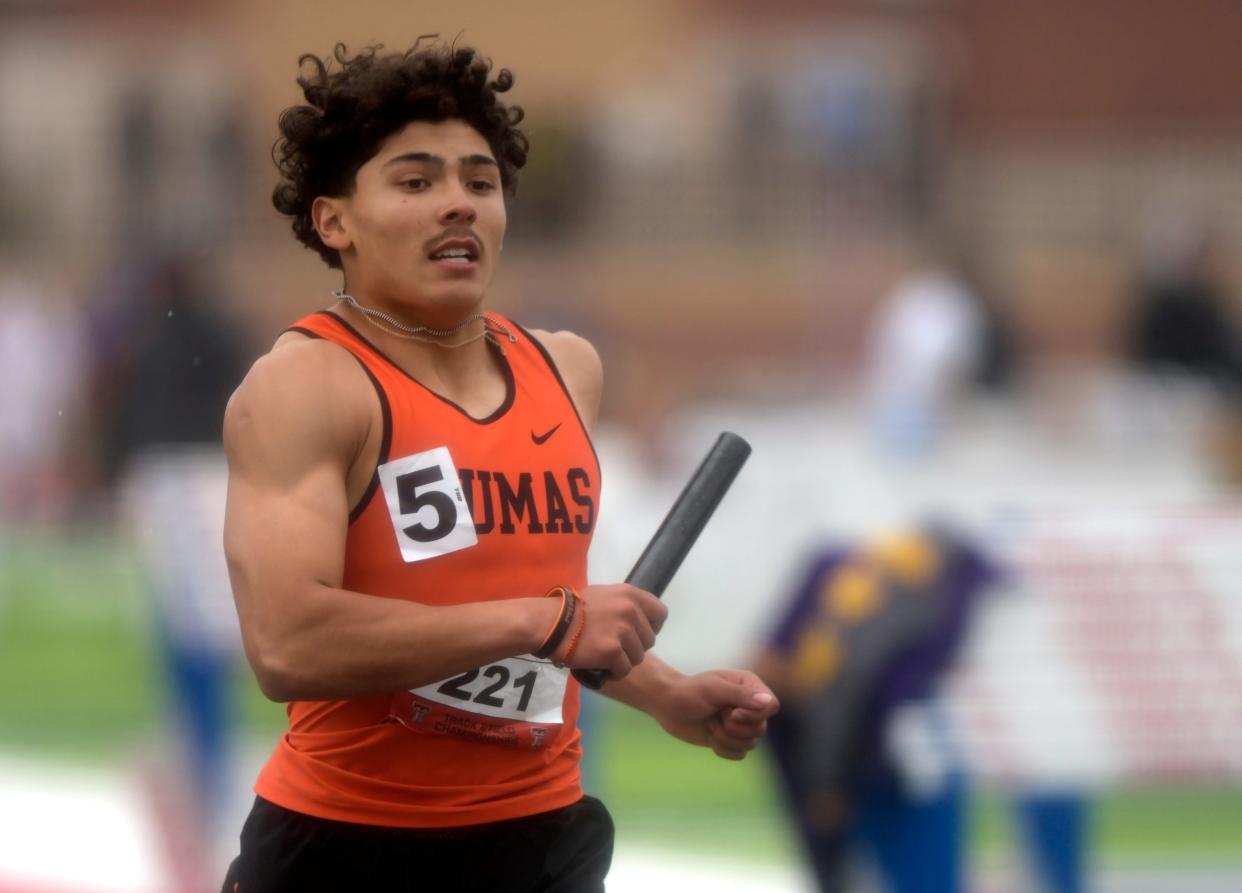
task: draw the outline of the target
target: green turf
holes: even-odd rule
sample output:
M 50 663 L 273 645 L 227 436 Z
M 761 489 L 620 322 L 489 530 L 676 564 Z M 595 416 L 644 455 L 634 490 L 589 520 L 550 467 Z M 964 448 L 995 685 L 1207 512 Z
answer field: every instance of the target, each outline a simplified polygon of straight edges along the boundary
M 114 542 L 96 535 L 60 539 L 33 537 L 4 539 L 0 553 L 0 748 L 42 757 L 101 763 L 115 761 L 167 725 L 164 691 L 138 570 L 131 556 Z M 602 701 L 590 768 L 599 767 L 590 785 L 606 797 L 625 840 L 760 861 L 792 859 L 794 845 L 761 754 L 735 764 L 669 738 L 653 721 L 627 708 Z M 1093 829 L 1097 861 L 1242 862 L 1242 787 L 1236 781 L 1213 787 L 1187 787 L 1110 791 L 1097 798 Z M 237 709 L 242 729 L 268 747 L 283 726 L 283 707 L 265 701 L 242 667 Z M 1012 835 L 1003 801 L 991 796 L 976 799 L 971 850 L 987 859 L 1010 850 Z
M 630 840 L 710 853 L 726 851 L 740 859 L 763 861 L 792 858 L 793 839 L 773 787 L 768 765 L 757 753 L 740 762 L 721 760 L 707 750 L 687 745 L 668 736 L 653 720 L 628 708 L 603 701 L 598 713 L 599 727 L 587 742 L 600 748 L 587 769 L 599 768 L 592 780 L 617 821 L 619 832 Z
M 1242 858 L 1242 788 L 1234 785 L 1190 787 L 1130 789 L 1119 795 L 1101 797 L 1095 814 L 1094 833 L 1111 857 L 1133 861 L 1145 861 L 1153 852 L 1188 858 Z
M 35 755 L 99 763 L 120 760 L 164 729 L 169 711 L 154 633 L 149 618 L 140 571 L 129 550 L 111 538 L 95 534 L 64 540 L 35 537 L 7 538 L 0 553 L 0 747 Z M 235 711 L 244 727 L 273 735 L 284 725 L 284 709 L 265 700 L 243 667 L 239 668 Z
M 0 744 L 45 755 L 106 760 L 130 747 L 136 739 L 157 729 L 160 721 L 157 681 L 150 637 L 146 634 L 136 568 L 125 552 L 106 539 L 91 537 L 62 542 L 37 538 L 5 539 L 0 566 Z

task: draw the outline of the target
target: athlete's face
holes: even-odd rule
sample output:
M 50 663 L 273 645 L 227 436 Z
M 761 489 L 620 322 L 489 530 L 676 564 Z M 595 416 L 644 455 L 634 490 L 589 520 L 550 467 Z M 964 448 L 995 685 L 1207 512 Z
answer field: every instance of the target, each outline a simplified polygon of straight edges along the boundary
M 437 123 L 412 122 L 386 140 L 376 155 L 359 168 L 354 193 L 344 198 L 327 200 L 339 215 L 336 219 L 317 212 L 315 220 L 345 247 L 328 242 L 340 250 L 349 288 L 358 298 L 407 310 L 412 318 L 432 324 L 447 324 L 478 307 L 493 277 L 506 226 L 506 214 L 499 169 L 485 138 L 469 125 L 456 119 Z

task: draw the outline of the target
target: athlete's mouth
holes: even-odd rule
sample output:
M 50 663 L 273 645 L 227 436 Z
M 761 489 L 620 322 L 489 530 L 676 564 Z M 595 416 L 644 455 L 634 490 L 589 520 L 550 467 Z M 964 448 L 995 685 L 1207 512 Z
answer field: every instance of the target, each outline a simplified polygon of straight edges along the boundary
M 444 261 L 454 263 L 471 263 L 477 261 L 480 253 L 479 244 L 475 239 L 449 239 L 437 244 L 429 253 L 429 258 L 434 261 Z

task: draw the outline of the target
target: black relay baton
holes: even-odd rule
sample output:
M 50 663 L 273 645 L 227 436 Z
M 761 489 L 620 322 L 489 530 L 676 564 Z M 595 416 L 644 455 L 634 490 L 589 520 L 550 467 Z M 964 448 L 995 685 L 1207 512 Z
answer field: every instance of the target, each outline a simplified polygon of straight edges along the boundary
M 751 446 L 738 435 L 726 431 L 721 434 L 665 517 L 625 581 L 660 598 L 750 454 Z M 598 691 L 610 677 L 608 670 L 586 669 L 574 669 L 571 674 L 585 687 Z

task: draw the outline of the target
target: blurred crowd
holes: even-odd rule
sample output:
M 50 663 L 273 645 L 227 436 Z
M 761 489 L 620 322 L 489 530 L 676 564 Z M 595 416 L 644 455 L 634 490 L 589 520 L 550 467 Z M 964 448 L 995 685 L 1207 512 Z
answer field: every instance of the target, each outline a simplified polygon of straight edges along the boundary
M 111 502 L 123 479 L 144 453 L 165 446 L 219 444 L 224 405 L 255 354 L 254 337 L 219 307 L 215 286 L 190 258 L 167 254 L 118 264 L 85 295 L 70 300 L 42 282 L 10 274 L 0 291 L 0 335 L 5 376 L 15 386 L 4 389 L 3 518 L 6 528 L 67 526 L 111 520 Z

